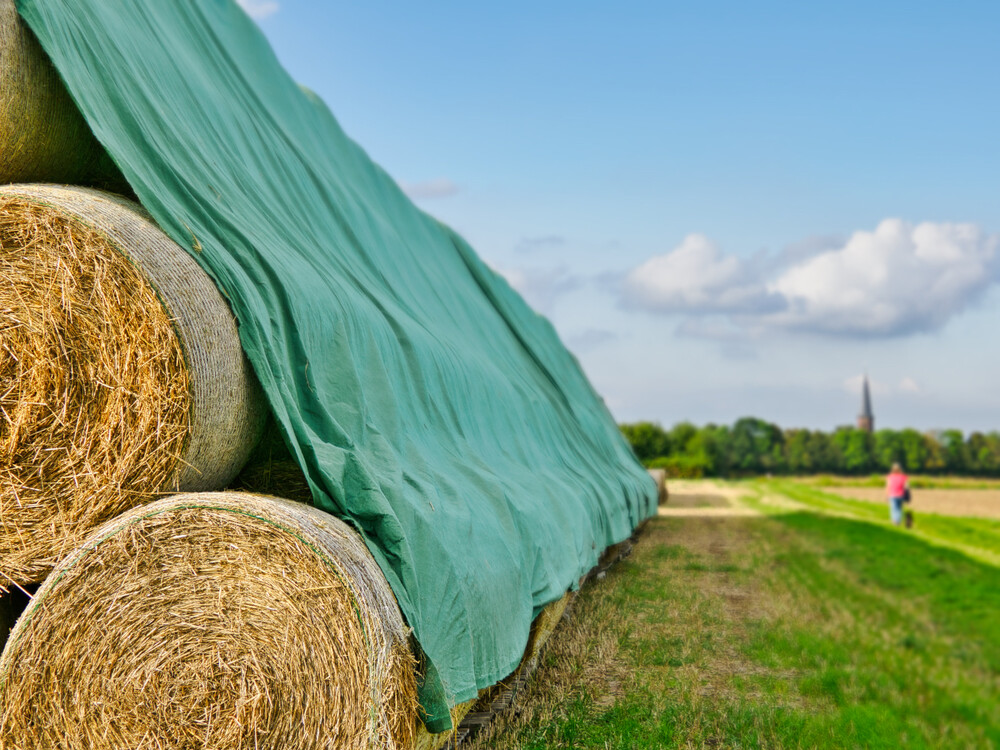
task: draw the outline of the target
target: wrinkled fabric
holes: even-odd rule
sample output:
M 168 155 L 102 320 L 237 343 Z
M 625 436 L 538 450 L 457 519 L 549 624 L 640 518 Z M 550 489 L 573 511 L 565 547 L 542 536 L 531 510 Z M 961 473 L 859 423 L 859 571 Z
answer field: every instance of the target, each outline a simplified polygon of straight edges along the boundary
M 419 210 L 343 131 L 324 104 L 290 80 L 254 23 L 230 0 L 21 0 L 18 8 L 49 54 L 88 123 L 160 226 L 208 271 L 233 306 L 243 343 L 290 449 L 308 478 L 316 505 L 354 524 L 376 557 L 424 653 L 421 703 L 432 732 L 450 727 L 448 708 L 510 674 L 521 658 L 534 615 L 577 583 L 608 545 L 619 542 L 656 509 L 656 488 L 632 455 L 605 407 L 553 330 L 452 231 Z

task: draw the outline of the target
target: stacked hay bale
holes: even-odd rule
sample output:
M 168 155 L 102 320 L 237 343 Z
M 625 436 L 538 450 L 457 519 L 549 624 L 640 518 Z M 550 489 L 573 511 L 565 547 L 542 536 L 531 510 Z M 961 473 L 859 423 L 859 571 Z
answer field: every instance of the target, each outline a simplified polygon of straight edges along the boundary
M 214 489 L 225 486 L 241 469 L 260 434 L 265 414 L 261 395 L 240 348 L 235 322 L 221 294 L 188 254 L 162 233 L 136 203 L 92 189 L 35 185 L 0 186 L 0 346 L 5 354 L 0 367 L 0 581 L 23 585 L 40 581 L 96 525 L 168 491 Z
M 245 463 L 263 423 L 262 396 L 243 356 L 232 314 L 209 278 L 187 254 L 158 229 L 142 208 L 122 197 L 81 188 L 25 184 L 0 187 L 0 589 L 36 583 L 97 524 L 169 490 L 222 488 Z M 13 0 L 0 0 L 0 183 L 35 180 L 111 185 L 127 191 L 127 184 L 90 131 L 34 37 L 19 18 Z
M 0 747 L 24 750 L 73 747 L 98 749 L 188 747 L 223 750 L 325 748 L 407 748 L 416 728 L 416 670 L 407 641 L 408 633 L 384 576 L 355 531 L 328 514 L 299 503 L 239 493 L 200 493 L 175 496 L 131 511 L 100 528 L 49 577 L 19 621 L 0 660 Z
M 159 229 L 139 205 L 118 195 L 83 187 L 5 183 L 0 188 L 0 632 L 0 748 L 120 747 L 288 748 L 409 747 L 416 728 L 416 671 L 405 625 L 386 581 L 357 534 L 333 517 L 299 503 L 238 493 L 163 494 L 226 487 L 257 450 L 237 484 L 250 489 L 289 487 L 299 499 L 308 500 L 308 485 L 274 433 L 260 442 L 267 408 L 239 344 L 236 324 L 224 299 L 198 264 Z M 18 17 L 12 0 L 0 0 L 0 182 L 68 182 L 131 191 L 75 108 L 51 65 Z M 3 594 L 45 580 L 22 615 L 19 607 L 28 598 Z
M 309 501 L 310 487 L 275 435 L 264 441 L 236 480 L 261 433 L 266 408 L 239 345 L 236 324 L 222 296 L 193 259 L 159 230 L 140 206 L 120 196 L 81 187 L 13 183 L 0 188 L 0 648 L 0 748 L 411 748 L 417 726 L 416 667 L 404 622 L 386 580 L 358 536 L 337 519 L 303 504 L 242 493 L 184 494 L 158 500 L 168 492 L 217 489 L 233 482 L 243 488 L 276 490 Z M 76 110 L 57 75 L 18 16 L 12 0 L 0 0 L 0 183 L 43 181 L 102 186 L 128 195 L 131 190 Z M 4 644 L 14 612 L 1 590 L 44 581 Z M 524 661 L 532 664 L 566 601 L 547 608 L 534 631 Z
M 669 494 L 666 480 L 667 474 L 665 469 L 657 468 L 647 470 L 655 482 L 657 487 L 658 505 L 664 505 L 668 502 Z
M 38 181 L 92 185 L 120 192 L 130 192 L 126 180 L 92 134 L 84 119 L 74 105 L 54 68 L 27 27 L 20 20 L 13 0 L 0 0 L 0 183 Z

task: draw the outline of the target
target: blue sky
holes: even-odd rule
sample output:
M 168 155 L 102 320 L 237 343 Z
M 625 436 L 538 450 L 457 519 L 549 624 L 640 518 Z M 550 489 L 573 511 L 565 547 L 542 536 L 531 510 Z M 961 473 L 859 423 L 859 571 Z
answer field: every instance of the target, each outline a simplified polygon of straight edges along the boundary
M 290 73 L 325 99 L 346 129 L 423 207 L 458 230 L 555 325 L 619 420 L 727 422 L 752 414 L 788 427 L 830 428 L 852 421 L 859 406 L 859 376 L 866 370 L 872 382 L 876 426 L 1000 430 L 999 356 L 992 343 L 1000 316 L 1000 214 L 996 133 L 1000 112 L 1000 4 L 981 2 L 604 2 L 408 3 L 380 0 L 352 4 L 315 0 L 244 0 Z

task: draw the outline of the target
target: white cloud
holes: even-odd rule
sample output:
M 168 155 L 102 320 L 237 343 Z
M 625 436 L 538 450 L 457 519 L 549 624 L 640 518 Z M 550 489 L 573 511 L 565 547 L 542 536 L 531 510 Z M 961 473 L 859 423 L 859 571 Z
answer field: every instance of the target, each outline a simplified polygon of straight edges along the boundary
M 787 310 L 771 317 L 770 323 L 791 328 L 856 335 L 890 336 L 937 329 L 980 297 L 994 280 L 999 239 L 970 224 L 924 223 L 914 226 L 898 219 L 885 219 L 873 232 L 857 231 L 842 248 L 823 252 L 786 270 L 767 287 L 788 300 Z
M 885 219 L 872 231 L 859 231 L 834 247 L 818 248 L 810 255 L 800 251 L 746 261 L 734 255 L 725 255 L 703 235 L 691 234 L 673 251 L 651 258 L 628 273 L 621 289 L 622 305 L 662 313 L 678 313 L 690 316 L 721 315 L 742 332 L 756 334 L 777 329 L 860 337 L 889 337 L 936 330 L 977 301 L 996 280 L 1000 256 L 1000 235 L 991 235 L 972 224 L 926 222 L 914 225 L 898 219 Z M 688 325 L 689 333 L 700 327 Z
M 726 256 L 703 234 L 689 234 L 677 248 L 665 254 L 653 257 L 628 273 L 624 281 L 622 301 L 625 305 L 660 312 L 743 312 L 773 309 L 776 299 L 756 280 L 748 266 L 736 256 Z
M 273 0 L 237 0 L 238 4 L 244 9 L 249 16 L 255 19 L 262 19 L 272 15 L 279 10 L 279 3 Z
M 458 186 L 450 180 L 445 178 L 438 178 L 421 182 L 411 183 L 407 183 L 403 182 L 399 183 L 402 190 L 413 200 L 419 200 L 432 199 L 446 197 L 456 194 L 458 191 Z
M 921 391 L 920 387 L 914 379 L 909 377 L 905 377 L 900 381 L 898 388 L 900 392 L 915 394 Z

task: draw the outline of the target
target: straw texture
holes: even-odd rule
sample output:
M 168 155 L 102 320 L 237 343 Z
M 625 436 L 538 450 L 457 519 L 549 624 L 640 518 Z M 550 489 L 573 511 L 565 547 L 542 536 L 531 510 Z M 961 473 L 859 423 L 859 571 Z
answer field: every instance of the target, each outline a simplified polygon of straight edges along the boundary
M 134 510 L 100 528 L 50 576 L 16 626 L 0 661 L 0 750 L 100 749 L 290 750 L 348 748 L 409 748 L 416 725 L 415 663 L 407 645 L 408 633 L 387 583 L 357 534 L 336 518 L 303 504 L 239 492 L 177 495 Z
M 0 557 L 0 584 L 39 582 L 64 553 L 78 545 L 90 528 L 163 492 L 184 489 L 215 489 L 225 486 L 241 468 L 261 432 L 264 414 L 263 399 L 243 356 L 231 313 L 208 277 L 182 249 L 161 233 L 139 206 L 93 189 L 17 185 L 0 187 Z
M 93 184 L 122 191 L 128 191 L 127 183 L 92 133 L 70 97 L 57 73 L 37 41 L 18 16 L 13 0 L 0 0 L 0 183 L 37 181 Z

